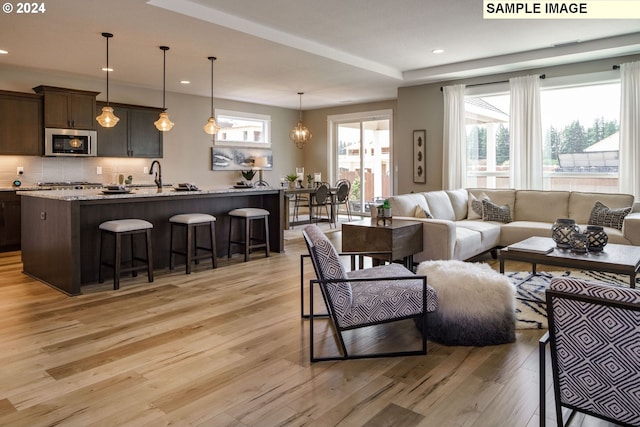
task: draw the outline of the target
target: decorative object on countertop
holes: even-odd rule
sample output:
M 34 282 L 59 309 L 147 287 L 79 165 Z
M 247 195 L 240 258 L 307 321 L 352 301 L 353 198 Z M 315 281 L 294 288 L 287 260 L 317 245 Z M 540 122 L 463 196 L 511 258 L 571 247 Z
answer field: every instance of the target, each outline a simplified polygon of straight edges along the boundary
M 109 103 L 109 74 L 112 70 L 109 66 L 109 38 L 113 37 L 113 34 L 105 32 L 101 35 L 106 38 L 106 67 L 101 70 L 106 71 L 106 101 L 107 105 L 102 108 L 102 113 L 96 117 L 96 120 L 102 127 L 109 128 L 116 126 L 120 119 L 113 113 L 113 109 Z
M 572 251 L 576 253 L 586 253 L 588 250 L 588 239 L 587 235 L 583 233 L 578 232 L 572 234 L 570 241 Z
M 555 243 L 558 248 L 567 249 L 571 249 L 571 237 L 574 233 L 578 233 L 579 229 L 576 224 L 575 220 L 567 218 L 558 218 L 552 226 L 551 231 L 551 236 Z
M 213 82 L 213 67 L 214 61 L 218 58 L 211 56 L 207 58 L 211 63 L 211 98 L 210 96 L 211 102 L 211 114 L 207 122 L 203 128 L 206 133 L 210 135 L 216 135 L 220 128 L 215 119 L 214 110 Z
M 302 121 L 302 111 L 301 102 L 303 92 L 297 92 L 300 98 L 299 113 L 299 120 L 296 126 L 292 129 L 290 133 L 290 137 L 295 144 L 296 144 L 297 148 L 302 149 L 305 143 L 309 142 L 312 137 L 311 133 L 304 125 Z
M 269 160 L 266 156 L 259 156 L 254 159 L 254 166 L 259 172 L 259 177 L 258 181 L 253 185 L 260 187 L 264 186 L 268 187 L 270 185 L 263 178 L 263 170 L 267 168 L 271 167 Z
M 589 225 L 586 228 L 586 233 L 588 241 L 588 250 L 591 252 L 599 252 L 604 250 L 604 248 L 608 242 L 608 236 L 604 230 L 603 226 Z
M 127 185 L 131 185 L 132 183 L 133 178 L 132 175 L 128 175 L 124 182 Z
M 255 170 L 251 169 L 247 170 L 241 171 L 241 174 L 244 179 L 244 183 L 247 187 L 251 187 L 253 186 L 252 181 L 255 176 L 256 172 Z
M 175 124 L 170 120 L 168 115 L 166 112 L 166 51 L 170 49 L 168 46 L 161 46 L 159 47 L 163 52 L 163 112 L 159 114 L 159 119 L 154 122 L 155 127 L 160 131 L 170 131 Z
M 313 175 L 309 174 L 308 173 L 306 177 L 307 181 L 307 188 L 312 188 L 313 186 Z

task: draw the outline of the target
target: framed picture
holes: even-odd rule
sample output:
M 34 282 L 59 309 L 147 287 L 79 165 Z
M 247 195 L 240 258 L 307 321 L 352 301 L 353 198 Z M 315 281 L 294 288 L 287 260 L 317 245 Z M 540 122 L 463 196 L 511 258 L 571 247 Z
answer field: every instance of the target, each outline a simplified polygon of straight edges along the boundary
M 413 130 L 413 183 L 426 183 L 426 130 Z
M 222 147 L 215 146 L 211 148 L 211 169 L 215 171 L 218 170 L 242 170 L 251 169 L 272 170 L 273 166 L 272 149 L 249 148 L 239 147 L 240 148 Z

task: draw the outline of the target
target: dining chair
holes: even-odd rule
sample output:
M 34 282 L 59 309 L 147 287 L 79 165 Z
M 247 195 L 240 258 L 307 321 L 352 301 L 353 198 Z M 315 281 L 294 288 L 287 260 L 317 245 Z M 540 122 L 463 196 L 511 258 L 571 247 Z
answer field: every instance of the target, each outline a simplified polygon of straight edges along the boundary
M 335 217 L 336 227 L 338 222 L 339 212 L 339 208 L 341 205 L 345 205 L 348 218 L 350 222 L 352 219 L 350 204 L 350 192 L 351 184 L 349 180 L 345 179 L 341 179 L 336 182 L 335 189 L 336 187 L 335 204 Z
M 314 192 L 310 194 L 309 202 L 310 210 L 310 214 L 316 223 L 324 219 L 321 214 L 322 208 L 324 208 L 326 214 L 326 218 L 330 225 L 334 223 L 334 219 L 331 214 L 335 211 L 331 205 L 333 196 L 331 195 L 328 183 L 322 181 L 316 188 Z

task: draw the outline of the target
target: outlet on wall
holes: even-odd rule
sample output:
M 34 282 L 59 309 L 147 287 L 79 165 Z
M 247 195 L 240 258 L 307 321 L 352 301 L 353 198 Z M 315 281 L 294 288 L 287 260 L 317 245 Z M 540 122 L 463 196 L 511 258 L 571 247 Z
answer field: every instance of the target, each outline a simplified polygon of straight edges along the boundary
M 149 169 L 148 166 L 144 166 L 143 168 L 143 172 L 144 174 L 148 174 L 149 173 Z
M 96 169 L 96 173 L 97 175 L 101 175 L 102 173 L 102 168 L 101 166 L 97 166 Z
M 22 166 L 18 166 L 17 169 L 17 174 L 20 175 L 24 173 L 24 167 Z

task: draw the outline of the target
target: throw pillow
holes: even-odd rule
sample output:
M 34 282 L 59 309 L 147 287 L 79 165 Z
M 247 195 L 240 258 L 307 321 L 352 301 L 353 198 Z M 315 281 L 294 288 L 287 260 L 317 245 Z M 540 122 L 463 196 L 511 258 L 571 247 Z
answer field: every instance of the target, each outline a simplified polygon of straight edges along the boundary
M 508 223 L 512 221 L 509 205 L 500 206 L 490 201 L 491 200 L 483 199 L 482 203 L 483 221 L 497 221 L 499 222 Z
M 610 208 L 597 200 L 591 212 L 588 224 L 614 228 L 621 230 L 623 225 L 624 218 L 632 211 L 632 207 L 618 208 L 614 209 Z
M 469 199 L 468 208 L 467 219 L 471 220 L 474 219 L 482 219 L 482 200 L 490 200 L 488 196 L 484 192 L 480 194 L 478 199 L 476 196 L 469 192 Z
M 422 218 L 433 219 L 433 217 L 430 212 L 429 212 L 420 206 L 416 206 L 414 214 L 415 219 L 416 218 Z

